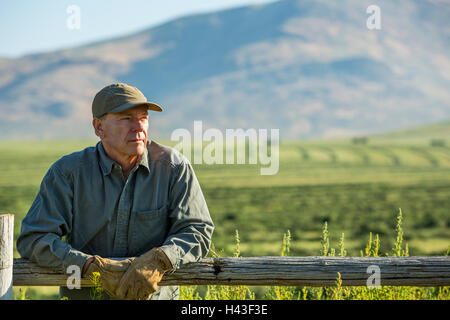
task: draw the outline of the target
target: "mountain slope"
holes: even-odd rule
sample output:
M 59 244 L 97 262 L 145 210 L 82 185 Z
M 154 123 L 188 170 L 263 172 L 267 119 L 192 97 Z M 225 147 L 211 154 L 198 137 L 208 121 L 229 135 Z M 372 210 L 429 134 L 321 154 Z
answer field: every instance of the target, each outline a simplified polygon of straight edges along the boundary
M 450 14 L 450 4 L 434 1 L 380 1 L 382 30 L 366 29 L 367 9 L 371 1 L 347 0 L 338 2 L 305 0 L 284 0 L 265 5 L 245 7 L 181 18 L 132 35 L 76 48 L 0 61 L 0 138 L 45 138 L 92 137 L 90 106 L 93 96 L 100 88 L 114 81 L 130 82 L 141 89 L 148 98 L 161 104 L 165 110 L 162 114 L 150 114 L 152 135 L 168 137 L 176 127 L 192 130 L 193 120 L 203 120 L 203 128 L 279 128 L 282 138 L 333 137 L 378 132 L 442 121 L 450 118 L 450 57 L 450 29 L 447 19 Z

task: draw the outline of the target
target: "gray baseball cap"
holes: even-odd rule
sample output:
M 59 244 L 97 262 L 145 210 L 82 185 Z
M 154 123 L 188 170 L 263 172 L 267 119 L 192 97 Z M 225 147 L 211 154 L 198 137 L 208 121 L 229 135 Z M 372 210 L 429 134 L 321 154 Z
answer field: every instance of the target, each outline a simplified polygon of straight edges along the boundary
M 161 112 L 163 109 L 155 103 L 147 101 L 147 99 L 140 90 L 133 86 L 123 83 L 115 83 L 105 87 L 96 94 L 92 103 L 92 116 L 97 118 L 109 113 L 117 113 L 139 105 L 147 106 L 149 110 Z

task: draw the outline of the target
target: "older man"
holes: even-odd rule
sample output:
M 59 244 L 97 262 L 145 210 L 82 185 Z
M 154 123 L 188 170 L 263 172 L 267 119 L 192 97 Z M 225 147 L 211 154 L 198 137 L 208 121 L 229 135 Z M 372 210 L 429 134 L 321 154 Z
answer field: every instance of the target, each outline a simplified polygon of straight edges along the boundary
M 102 286 L 105 292 L 104 298 L 135 299 L 177 299 L 179 289 L 174 286 L 157 287 L 164 273 L 178 268 L 183 264 L 195 261 L 205 256 L 208 252 L 214 227 L 200 186 L 189 161 L 174 149 L 148 139 L 148 110 L 162 111 L 161 107 L 147 100 L 137 88 L 123 83 L 116 83 L 102 89 L 95 97 L 92 104 L 93 126 L 101 141 L 96 145 L 63 157 L 52 165 L 43 180 L 38 194 L 22 224 L 21 233 L 17 241 L 17 248 L 22 257 L 28 258 L 42 266 L 59 267 L 65 272 L 69 266 L 74 265 L 79 267 L 84 277 L 90 277 L 95 271 L 100 273 Z M 71 289 L 61 286 L 60 295 L 73 299 L 89 299 L 89 288 Z M 131 257 L 123 260 L 109 259 Z

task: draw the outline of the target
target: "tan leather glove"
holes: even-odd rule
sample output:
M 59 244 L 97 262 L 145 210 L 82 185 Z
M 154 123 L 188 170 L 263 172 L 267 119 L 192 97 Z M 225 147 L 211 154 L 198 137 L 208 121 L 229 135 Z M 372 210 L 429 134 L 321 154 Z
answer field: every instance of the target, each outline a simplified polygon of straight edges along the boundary
M 158 284 L 162 279 L 164 272 L 171 270 L 173 267 L 171 262 L 162 249 L 158 248 L 154 248 L 134 260 L 121 279 L 116 291 L 116 296 L 122 299 L 135 300 L 148 300 L 155 291 L 158 290 Z
M 114 260 L 105 258 L 95 255 L 93 261 L 89 265 L 83 277 L 87 278 L 91 278 L 94 272 L 100 272 L 100 277 L 101 287 L 111 296 L 117 298 L 115 295 L 115 291 L 118 285 L 121 278 L 127 269 L 135 258 L 131 258 L 123 260 Z

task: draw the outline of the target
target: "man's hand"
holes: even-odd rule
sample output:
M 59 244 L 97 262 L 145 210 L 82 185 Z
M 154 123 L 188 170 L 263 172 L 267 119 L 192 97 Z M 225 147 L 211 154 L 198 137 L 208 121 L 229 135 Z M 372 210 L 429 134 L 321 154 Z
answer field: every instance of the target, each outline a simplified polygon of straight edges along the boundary
M 83 277 L 90 278 L 94 272 L 100 273 L 101 287 L 111 296 L 117 298 L 115 291 L 118 285 L 121 278 L 134 259 L 135 258 L 131 258 L 119 261 L 105 258 L 96 255 L 92 257 L 92 261 L 87 260 L 85 267 L 87 272 L 83 272 Z
M 171 262 L 162 249 L 158 248 L 154 248 L 133 261 L 121 279 L 115 293 L 116 297 L 124 299 L 148 300 L 151 296 L 158 288 L 157 284 L 160 282 L 163 276 L 164 272 L 171 270 L 173 267 Z

